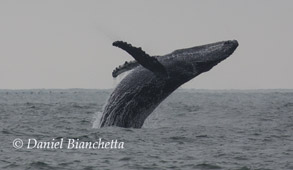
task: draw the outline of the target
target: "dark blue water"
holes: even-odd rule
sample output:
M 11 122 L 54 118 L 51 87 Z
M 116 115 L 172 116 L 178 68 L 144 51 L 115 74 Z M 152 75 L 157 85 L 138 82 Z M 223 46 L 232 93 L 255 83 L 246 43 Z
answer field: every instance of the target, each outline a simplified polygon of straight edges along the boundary
M 147 120 L 142 129 L 129 129 L 113 127 L 98 129 L 98 122 L 103 106 L 112 90 L 88 90 L 72 89 L 70 90 L 0 90 L 0 116 L 1 120 L 0 131 L 1 146 L 0 151 L 0 169 L 26 169 L 30 170 L 53 169 L 177 169 L 269 169 L 273 170 L 288 169 L 293 169 L 293 90 L 221 91 L 195 90 L 180 90 L 175 92 L 156 109 Z M 105 142 L 115 140 L 124 144 L 123 148 L 93 149 L 84 148 L 70 149 L 66 148 L 69 139 L 85 142 L 97 142 L 100 138 Z M 50 149 L 38 148 L 27 149 L 29 139 L 34 139 L 40 142 L 64 141 L 63 148 Z M 13 148 L 13 142 L 17 137 L 23 141 L 23 146 L 19 149 Z M 29 146 L 34 147 L 33 142 Z

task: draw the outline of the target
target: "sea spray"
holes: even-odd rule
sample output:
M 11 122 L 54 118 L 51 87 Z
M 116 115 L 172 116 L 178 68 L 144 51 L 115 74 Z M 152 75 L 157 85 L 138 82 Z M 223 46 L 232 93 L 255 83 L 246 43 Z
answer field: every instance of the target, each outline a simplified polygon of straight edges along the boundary
M 92 128 L 100 128 L 100 123 L 102 115 L 102 112 L 95 112 L 93 116 L 93 123 Z

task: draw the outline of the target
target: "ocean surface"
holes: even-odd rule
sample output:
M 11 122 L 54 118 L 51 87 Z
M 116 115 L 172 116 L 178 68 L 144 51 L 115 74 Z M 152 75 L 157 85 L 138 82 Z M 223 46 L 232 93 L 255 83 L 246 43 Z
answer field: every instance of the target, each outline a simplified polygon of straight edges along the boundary
M 66 169 L 71 170 L 82 169 L 86 170 L 105 169 L 220 169 L 243 170 L 255 169 L 264 170 L 288 170 L 293 169 L 293 90 L 250 90 L 246 91 L 232 90 L 224 90 L 220 91 L 212 90 L 189 90 L 179 89 L 166 99 L 149 117 L 141 129 L 131 129 L 114 127 L 98 128 L 99 121 L 103 107 L 112 90 L 87 90 L 83 89 L 47 90 L 40 90 L 0 90 L 0 169 L 36 170 Z M 70 139 L 84 143 L 94 143 L 100 140 L 105 143 L 117 140 L 120 144 L 120 148 L 79 148 L 80 144 L 74 149 L 67 147 Z M 55 148 L 45 148 L 44 143 L 55 143 Z M 63 148 L 57 144 L 63 141 Z

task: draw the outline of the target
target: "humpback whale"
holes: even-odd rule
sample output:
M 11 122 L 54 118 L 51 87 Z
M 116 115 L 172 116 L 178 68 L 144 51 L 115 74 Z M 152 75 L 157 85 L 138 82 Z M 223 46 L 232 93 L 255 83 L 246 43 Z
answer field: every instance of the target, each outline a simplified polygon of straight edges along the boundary
M 131 72 L 119 83 L 110 96 L 104 108 L 100 123 L 100 127 L 115 126 L 129 128 L 141 128 L 145 120 L 163 100 L 169 96 L 174 91 L 183 84 L 200 74 L 208 71 L 216 65 L 230 56 L 238 46 L 238 42 L 235 40 L 231 40 L 227 41 L 223 41 L 200 46 L 177 50 L 169 54 L 162 56 L 150 56 L 140 48 L 132 46 L 132 45 L 122 41 L 117 41 L 113 43 L 113 45 L 124 50 L 132 56 L 136 61 L 126 62 L 121 66 L 117 67 L 112 73 L 112 76 L 115 77 L 124 72 L 131 70 Z

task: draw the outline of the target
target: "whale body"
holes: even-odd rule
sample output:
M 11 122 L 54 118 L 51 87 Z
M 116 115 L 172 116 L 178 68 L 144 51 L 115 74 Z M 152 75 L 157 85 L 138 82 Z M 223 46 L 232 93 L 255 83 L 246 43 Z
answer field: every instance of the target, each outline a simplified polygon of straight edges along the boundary
M 115 126 L 129 128 L 141 128 L 145 120 L 163 100 L 169 96 L 174 91 L 183 84 L 187 82 L 202 73 L 208 71 L 216 65 L 231 55 L 238 46 L 238 42 L 235 40 L 230 40 L 228 41 L 223 41 L 210 44 L 177 50 L 169 54 L 162 56 L 150 56 L 144 52 L 141 48 L 133 47 L 132 45 L 125 42 L 119 41 L 114 42 L 113 45 L 122 49 L 129 53 L 136 61 L 127 62 L 122 66 L 115 69 L 112 74 L 115 77 L 125 71 L 132 71 L 119 83 L 110 96 L 104 108 L 101 120 L 100 121 L 100 127 Z

